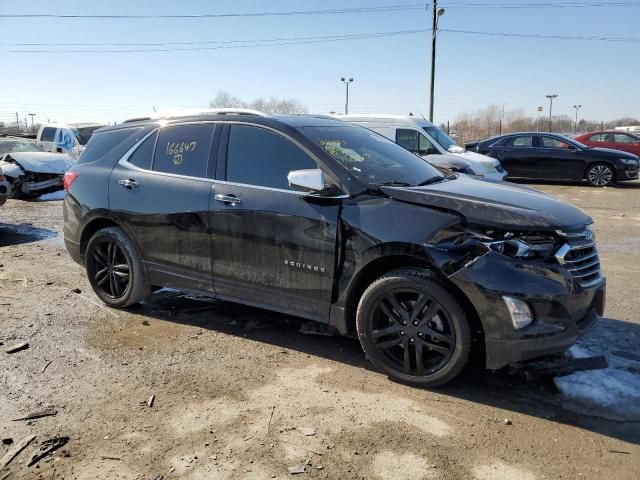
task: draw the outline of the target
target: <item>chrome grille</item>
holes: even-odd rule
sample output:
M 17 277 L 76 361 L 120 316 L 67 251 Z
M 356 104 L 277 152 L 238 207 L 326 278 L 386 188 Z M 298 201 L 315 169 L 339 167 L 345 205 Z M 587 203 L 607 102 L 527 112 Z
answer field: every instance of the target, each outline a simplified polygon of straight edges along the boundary
M 584 288 L 591 287 L 601 282 L 602 278 L 599 259 L 595 243 L 582 241 L 580 242 L 571 242 L 563 245 L 557 253 L 556 257 L 560 263 L 564 264 L 577 282 Z

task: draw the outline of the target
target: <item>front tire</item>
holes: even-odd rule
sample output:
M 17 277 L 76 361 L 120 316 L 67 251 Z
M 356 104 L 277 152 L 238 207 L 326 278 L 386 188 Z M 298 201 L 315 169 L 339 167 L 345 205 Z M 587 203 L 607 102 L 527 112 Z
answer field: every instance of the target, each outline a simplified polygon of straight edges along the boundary
M 396 381 L 422 387 L 435 387 L 449 382 L 461 372 L 468 361 L 471 349 L 471 334 L 468 320 L 461 305 L 435 278 L 428 270 L 416 268 L 404 268 L 387 273 L 371 284 L 365 291 L 359 302 L 356 317 L 358 336 L 363 348 L 373 365 Z
M 602 187 L 608 186 L 612 184 L 615 180 L 615 176 L 613 170 L 611 166 L 605 163 L 598 163 L 590 166 L 587 170 L 585 177 L 587 181 L 591 186 Z
M 119 227 L 108 227 L 95 233 L 88 242 L 85 254 L 85 265 L 89 281 L 96 295 L 107 305 L 113 308 L 125 308 L 137 303 L 150 295 L 151 291 L 142 262 L 133 243 Z

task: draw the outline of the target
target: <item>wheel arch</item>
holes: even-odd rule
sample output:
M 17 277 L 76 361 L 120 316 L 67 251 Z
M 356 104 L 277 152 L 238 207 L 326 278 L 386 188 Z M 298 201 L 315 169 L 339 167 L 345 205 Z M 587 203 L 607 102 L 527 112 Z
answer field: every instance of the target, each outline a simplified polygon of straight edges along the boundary
M 98 231 L 110 227 L 117 227 L 122 228 L 122 226 L 112 218 L 100 216 L 92 219 L 83 227 L 80 239 L 80 252 L 83 258 L 86 250 L 87 245 L 92 236 Z
M 364 292 L 376 279 L 393 270 L 406 267 L 423 268 L 432 272 L 438 282 L 460 302 L 470 323 L 470 327 L 472 331 L 474 346 L 479 346 L 478 358 L 484 358 L 485 347 L 484 336 L 484 330 L 478 313 L 470 300 L 461 289 L 446 277 L 428 258 L 408 253 L 398 253 L 390 255 L 378 256 L 370 261 L 360 269 L 352 281 L 347 292 L 344 316 L 346 334 L 351 335 L 356 335 L 356 311 L 360 300 Z

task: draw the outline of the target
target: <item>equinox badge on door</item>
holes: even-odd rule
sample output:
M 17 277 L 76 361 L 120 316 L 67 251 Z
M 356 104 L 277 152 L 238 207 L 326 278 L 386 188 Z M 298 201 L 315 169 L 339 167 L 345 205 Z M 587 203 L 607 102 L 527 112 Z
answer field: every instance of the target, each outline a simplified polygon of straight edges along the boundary
M 284 259 L 284 264 L 289 266 L 293 268 L 310 271 L 320 273 L 326 273 L 326 268 L 315 265 L 312 265 L 300 262 L 296 262 L 291 260 Z

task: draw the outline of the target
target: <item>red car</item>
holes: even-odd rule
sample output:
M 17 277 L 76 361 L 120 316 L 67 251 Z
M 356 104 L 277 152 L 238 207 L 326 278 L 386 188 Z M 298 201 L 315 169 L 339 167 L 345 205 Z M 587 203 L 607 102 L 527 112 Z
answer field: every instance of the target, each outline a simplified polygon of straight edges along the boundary
M 574 138 L 581 143 L 591 147 L 598 147 L 625 151 L 636 155 L 640 156 L 640 136 L 631 133 L 619 131 L 604 131 L 600 132 L 591 132 Z

